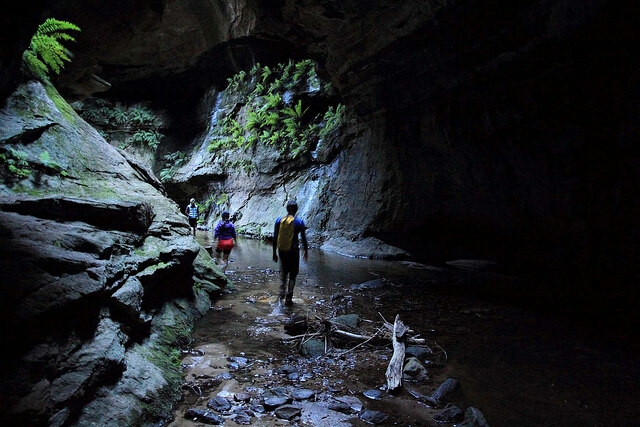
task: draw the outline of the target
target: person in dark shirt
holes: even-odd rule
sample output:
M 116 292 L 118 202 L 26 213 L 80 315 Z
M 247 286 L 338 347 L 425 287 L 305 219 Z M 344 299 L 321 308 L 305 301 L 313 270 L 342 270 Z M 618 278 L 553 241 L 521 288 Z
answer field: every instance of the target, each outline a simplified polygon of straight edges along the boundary
M 299 271 L 299 261 L 300 257 L 299 242 L 302 241 L 303 251 L 303 257 L 305 261 L 308 259 L 308 246 L 305 232 L 306 228 L 304 221 L 295 216 L 299 207 L 295 201 L 289 201 L 286 206 L 287 212 L 286 216 L 279 217 L 275 222 L 273 240 L 273 261 L 277 263 L 280 258 L 281 272 L 281 282 L 279 296 L 279 301 L 282 301 L 286 296 L 285 305 L 289 306 L 293 304 L 292 298 L 295 285 L 296 278 Z
M 199 213 L 199 209 L 194 198 L 191 198 L 190 203 L 185 209 L 185 213 L 188 218 L 189 224 L 193 231 L 193 236 L 196 236 L 196 230 L 198 217 Z
M 230 216 L 229 212 L 225 211 L 221 214 L 221 219 L 217 224 L 214 230 L 214 239 L 217 239 L 217 243 L 215 251 L 216 253 L 216 264 L 222 258 L 222 263 L 221 267 L 223 272 L 226 272 L 227 266 L 228 268 L 229 257 L 232 250 L 237 244 L 236 236 L 236 232 L 234 224 L 230 222 Z

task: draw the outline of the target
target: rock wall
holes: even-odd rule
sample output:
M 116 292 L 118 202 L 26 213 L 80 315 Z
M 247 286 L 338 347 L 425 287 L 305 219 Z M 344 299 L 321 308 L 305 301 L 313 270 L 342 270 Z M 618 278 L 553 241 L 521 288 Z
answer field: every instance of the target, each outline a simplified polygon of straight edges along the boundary
M 0 420 L 3 425 L 154 425 L 171 417 L 171 406 L 180 396 L 179 347 L 188 344 L 190 331 L 196 319 L 203 315 L 228 282 L 193 236 L 179 207 L 165 196 L 163 188 L 150 171 L 128 159 L 110 145 L 71 109 L 55 90 L 32 81 L 19 86 L 0 113 L 0 152 L 3 157 L 0 173 L 0 340 L 4 344 L 0 372 Z

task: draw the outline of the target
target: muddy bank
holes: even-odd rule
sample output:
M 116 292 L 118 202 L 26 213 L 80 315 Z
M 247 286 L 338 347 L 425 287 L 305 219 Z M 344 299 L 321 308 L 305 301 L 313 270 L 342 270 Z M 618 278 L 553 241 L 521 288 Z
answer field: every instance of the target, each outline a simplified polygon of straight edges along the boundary
M 196 327 L 192 346 L 184 352 L 183 400 L 170 426 L 190 426 L 218 420 L 226 425 L 366 425 L 383 419 L 380 425 L 436 425 L 435 418 L 449 402 L 464 411 L 476 407 L 490 425 L 632 425 L 640 413 L 635 401 L 639 372 L 622 343 L 558 320 L 447 291 L 461 284 L 468 272 L 403 263 L 350 259 L 313 250 L 309 263 L 302 266 L 291 310 L 278 306 L 276 299 L 279 277 L 276 264 L 270 261 L 270 247 L 253 241 L 241 241 L 241 247 L 232 254 L 229 275 L 236 288 L 218 300 Z M 350 341 L 323 334 L 316 336 L 326 347 L 326 354 L 316 358 L 304 357 L 300 339 L 292 339 L 285 329 L 292 319 L 306 319 L 310 336 L 327 319 L 346 314 L 359 315 L 359 331 L 369 335 L 386 319 L 392 322 L 396 314 L 424 340 L 431 352 L 418 358 L 428 375 L 419 381 L 406 381 L 400 394 L 385 393 L 385 372 L 392 354 L 391 343 Z M 456 380 L 460 386 L 435 407 L 420 397 L 431 396 L 448 377 Z M 359 418 L 365 413 L 374 417 L 366 422 Z M 214 415 L 213 419 L 199 418 L 206 414 Z

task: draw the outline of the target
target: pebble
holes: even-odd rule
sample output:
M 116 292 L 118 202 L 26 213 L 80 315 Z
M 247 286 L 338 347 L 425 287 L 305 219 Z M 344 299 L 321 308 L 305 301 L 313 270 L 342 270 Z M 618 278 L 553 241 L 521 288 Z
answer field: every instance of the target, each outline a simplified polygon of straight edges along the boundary
M 190 408 L 185 413 L 184 418 L 194 421 L 200 422 L 205 424 L 220 425 L 224 423 L 224 419 L 211 411 L 205 410 L 204 409 Z
M 216 397 L 209 399 L 207 403 L 207 407 L 217 412 L 223 412 L 228 411 L 231 407 L 231 403 L 225 398 L 220 396 L 216 396 Z
M 381 391 L 377 389 L 370 389 L 362 393 L 368 398 L 374 400 L 380 400 L 384 397 L 384 393 Z
M 301 409 L 295 406 L 291 405 L 285 405 L 280 407 L 275 410 L 275 414 L 278 418 L 288 420 L 290 421 L 296 417 L 301 415 Z
M 387 415 L 382 412 L 378 411 L 370 410 L 365 410 L 360 414 L 359 418 L 365 422 L 372 424 L 379 424 L 383 422 L 387 419 Z
M 274 396 L 276 397 L 272 397 L 265 399 L 264 403 L 264 407 L 268 410 L 272 410 L 282 405 L 284 405 L 290 401 L 287 397 Z
M 316 393 L 312 390 L 308 389 L 295 389 L 291 394 L 291 398 L 298 400 L 305 400 L 310 398 L 314 396 L 315 394 Z

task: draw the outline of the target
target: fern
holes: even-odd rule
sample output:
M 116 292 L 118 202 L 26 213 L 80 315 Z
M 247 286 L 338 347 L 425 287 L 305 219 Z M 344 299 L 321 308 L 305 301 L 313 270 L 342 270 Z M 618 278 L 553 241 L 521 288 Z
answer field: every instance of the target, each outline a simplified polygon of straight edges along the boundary
M 283 101 L 281 94 L 277 93 L 269 93 L 267 96 L 266 101 L 266 105 L 265 103 L 264 109 L 277 108 Z
M 344 121 L 345 113 L 345 108 L 343 104 L 338 104 L 334 111 L 333 107 L 329 107 L 323 118 L 324 125 L 321 129 L 319 133 L 319 138 L 322 139 L 326 138 L 326 137 L 341 126 Z
M 264 85 L 263 84 L 258 82 L 255 87 L 254 91 L 252 93 L 255 95 L 259 96 L 263 94 L 265 89 Z
M 145 107 L 139 104 L 136 104 L 129 108 L 130 120 L 134 125 L 140 126 L 145 125 L 157 125 L 157 118 L 152 111 Z
M 260 121 L 261 118 L 259 114 L 252 109 L 248 107 L 246 114 L 246 129 L 250 131 L 251 131 L 259 127 L 261 120 Z
M 262 79 L 262 83 L 265 83 L 266 81 L 272 73 L 272 70 L 267 66 L 265 66 L 262 70 L 261 75 Z
M 161 181 L 164 182 L 170 181 L 176 173 L 177 169 L 181 167 L 185 160 L 185 153 L 179 151 L 172 153 L 164 155 L 164 167 L 160 171 L 159 176 Z
M 131 142 L 146 146 L 154 150 L 159 146 L 160 140 L 162 136 L 159 132 L 152 130 L 137 130 L 133 135 L 130 140 Z
M 23 54 L 23 60 L 28 67 L 35 75 L 43 80 L 47 78 L 50 71 L 59 74 L 64 67 L 65 62 L 70 62 L 73 55 L 60 41 L 75 41 L 74 37 L 66 33 L 69 31 L 80 31 L 79 27 L 67 21 L 62 21 L 52 18 L 48 18 L 40 25 L 31 40 L 29 48 Z
M 283 89 L 284 87 L 283 79 L 282 78 L 278 78 L 274 80 L 269 87 L 269 92 L 277 92 Z
M 123 125 L 129 121 L 129 117 L 128 112 L 126 107 L 120 104 L 117 104 L 114 109 L 110 111 L 110 122 L 111 120 L 117 125 Z
M 290 78 L 291 73 L 295 65 L 292 59 L 291 58 L 283 69 L 281 77 L 283 81 L 288 81 Z
M 303 101 L 295 98 L 295 93 L 283 93 L 290 88 L 306 84 L 309 90 L 321 90 L 323 86 L 317 76 L 315 61 L 307 59 L 297 62 L 290 60 L 286 63 L 281 63 L 269 68 L 255 64 L 248 73 L 242 71 L 227 79 L 228 84 L 227 91 L 244 91 L 237 94 L 244 99 L 238 102 L 246 107 L 243 113 L 228 111 L 215 125 L 211 132 L 213 136 L 209 141 L 209 151 L 247 149 L 260 144 L 273 147 L 279 150 L 283 158 L 296 159 L 306 154 L 320 135 L 325 136 L 337 130 L 344 120 L 344 106 L 331 107 L 324 115 L 318 114 L 313 118 L 308 117 L 310 108 L 303 105 Z
M 265 128 L 267 127 L 271 129 L 273 129 L 277 124 L 281 122 L 281 119 L 278 113 L 272 111 L 265 115 L 264 118 L 263 125 L 262 123 L 261 128 Z
M 295 64 L 295 70 L 291 80 L 292 80 L 292 85 L 294 85 L 301 81 L 303 76 L 313 77 L 313 72 L 315 72 L 314 64 L 312 60 L 308 59 L 299 62 Z
M 251 68 L 250 73 L 252 75 L 256 75 L 261 68 L 261 67 L 260 63 L 257 63 Z
M 299 121 L 302 117 L 308 110 L 308 106 L 307 108 L 303 110 L 302 107 L 302 100 L 298 100 L 298 102 L 295 106 L 294 108 L 289 107 L 285 107 L 282 111 L 283 113 L 284 114 L 290 117 Z

